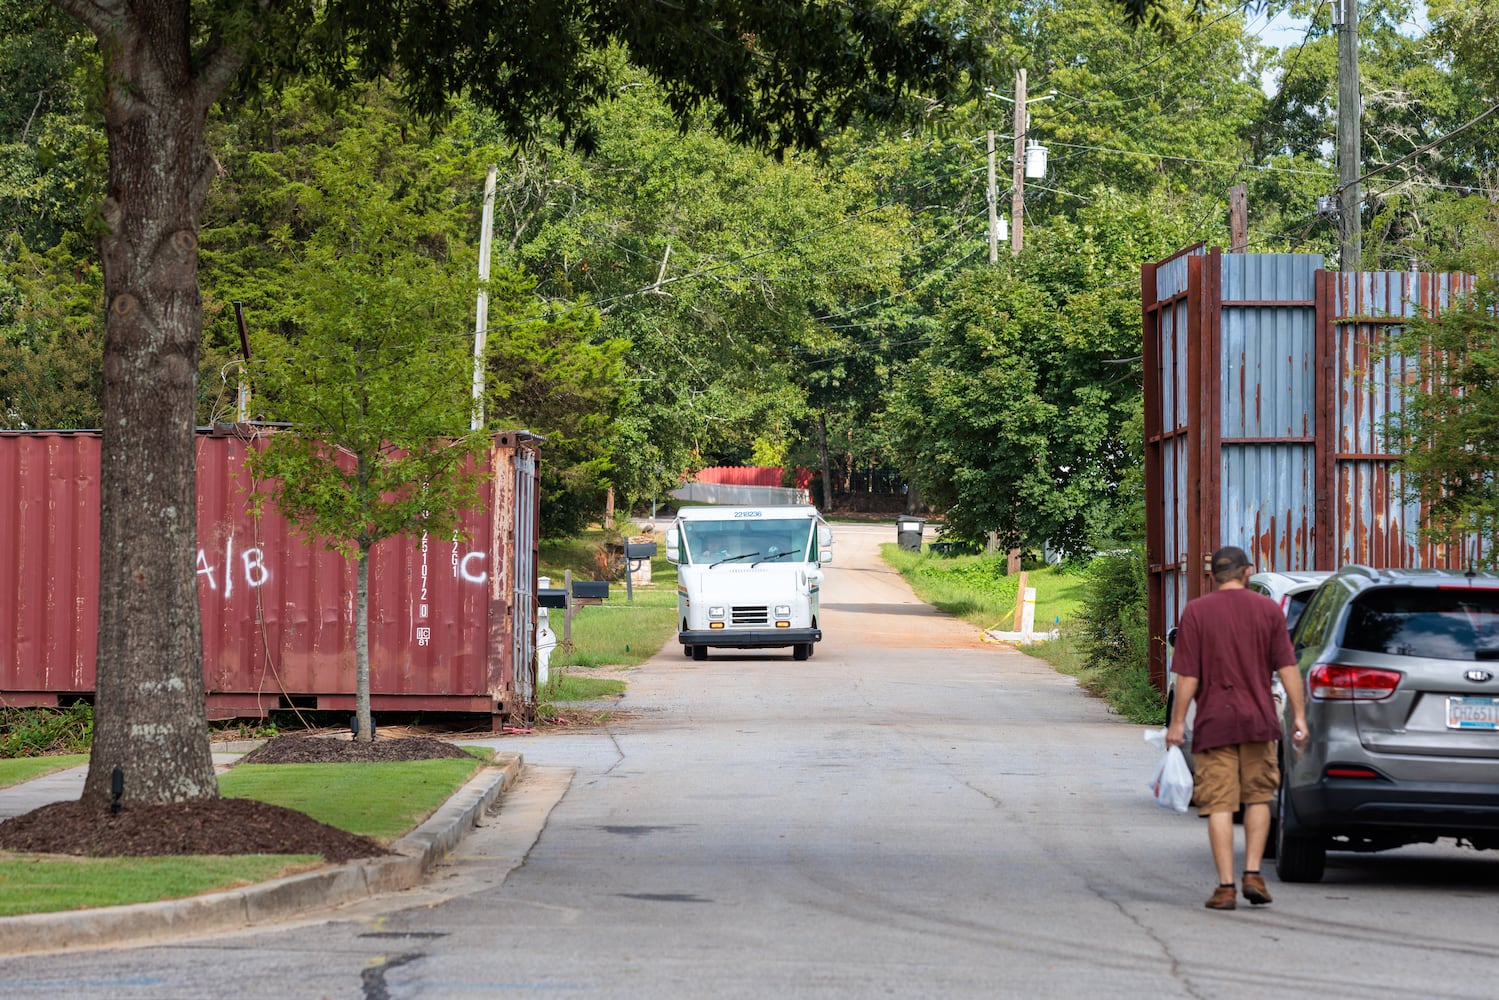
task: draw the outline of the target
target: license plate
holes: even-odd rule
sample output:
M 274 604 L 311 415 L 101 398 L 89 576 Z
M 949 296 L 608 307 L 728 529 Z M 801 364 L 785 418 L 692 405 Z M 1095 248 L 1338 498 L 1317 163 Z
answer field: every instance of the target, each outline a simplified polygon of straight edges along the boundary
M 1499 730 L 1499 698 L 1463 696 L 1452 696 L 1447 698 L 1447 727 L 1453 729 L 1478 730 Z

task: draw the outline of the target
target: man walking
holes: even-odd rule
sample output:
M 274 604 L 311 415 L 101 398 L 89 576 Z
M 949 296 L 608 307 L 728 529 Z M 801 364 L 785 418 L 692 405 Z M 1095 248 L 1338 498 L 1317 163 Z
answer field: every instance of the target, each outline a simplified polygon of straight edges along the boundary
M 1293 722 L 1293 739 L 1298 751 L 1305 743 L 1308 733 L 1301 680 L 1283 614 L 1273 600 L 1245 588 L 1253 569 L 1244 550 L 1229 545 L 1214 552 L 1210 561 L 1217 590 L 1187 603 L 1179 623 L 1172 670 L 1177 676 L 1175 701 L 1166 739 L 1168 746 L 1184 745 L 1187 706 L 1195 700 L 1197 706 L 1193 730 L 1194 802 L 1208 822 L 1209 841 L 1219 884 L 1205 905 L 1213 909 L 1235 909 L 1233 813 L 1243 806 L 1244 847 L 1243 896 L 1254 905 L 1272 902 L 1260 869 L 1270 822 L 1270 806 L 1280 783 L 1276 746 L 1281 731 L 1272 696 L 1271 675 L 1279 673 Z

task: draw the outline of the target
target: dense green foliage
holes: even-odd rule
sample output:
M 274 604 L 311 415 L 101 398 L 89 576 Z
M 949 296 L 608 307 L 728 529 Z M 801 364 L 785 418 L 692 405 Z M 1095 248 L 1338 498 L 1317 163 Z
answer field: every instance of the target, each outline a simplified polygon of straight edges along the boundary
M 1089 565 L 1086 597 L 1079 617 L 1079 646 L 1084 650 L 1087 666 L 1148 673 L 1148 624 L 1146 620 L 1146 579 L 1144 553 L 1140 547 L 1100 555 Z
M 274 20 L 245 77 L 289 86 L 244 88 L 209 119 L 220 171 L 204 209 L 201 271 L 205 313 L 198 420 L 228 419 L 241 366 L 232 302 L 241 302 L 255 343 L 292 345 L 308 335 L 310 277 L 339 275 L 326 229 L 346 231 L 363 198 L 399 209 L 402 259 L 442 265 L 420 275 L 454 292 L 440 325 L 454 344 L 472 337 L 472 295 L 484 169 L 500 164 L 489 306 L 488 423 L 543 434 L 543 530 L 564 536 L 598 515 L 609 487 L 626 503 L 660 496 L 696 465 L 742 462 L 823 467 L 841 486 L 876 470 L 905 482 L 946 517 L 944 538 L 976 542 L 994 531 L 1007 543 L 1077 555 L 1132 542 L 1137 528 L 1139 372 L 1138 266 L 1196 240 L 1224 243 L 1226 188 L 1248 185 L 1251 249 L 1335 251 L 1335 226 L 1315 214 L 1315 197 L 1331 190 L 1336 41 L 1325 5 L 1292 5 L 1308 19 L 1304 40 L 1278 51 L 1254 39 L 1259 9 L 1183 2 L 1153 4 L 1149 27 L 1132 28 L 1116 0 L 1021 5 L 953 0 L 936 8 L 971 27 L 933 88 L 970 86 L 984 72 L 1003 98 L 1012 65 L 1029 69 L 1032 136 L 1050 146 L 1049 175 L 1026 186 L 1026 251 L 986 263 L 983 130 L 998 131 L 1000 212 L 1009 215 L 1012 106 L 996 97 L 923 104 L 893 84 L 878 108 L 858 80 L 907 73 L 943 30 L 893 2 L 866 20 L 837 5 L 810 5 L 789 22 L 785 10 L 735 1 L 702 13 L 745 30 L 713 36 L 627 4 L 574 0 L 539 7 L 556 33 L 506 28 L 512 5 L 455 43 L 415 16 L 381 25 L 357 2 L 328 8 L 358 27 L 342 39 L 322 38 L 292 17 Z M 0 63 L 11 85 L 0 101 L 0 426 L 98 426 L 101 286 L 91 239 L 104 170 L 94 45 L 45 5 L 0 3 Z M 1406 0 L 1361 4 L 1367 167 L 1389 162 L 1475 118 L 1489 105 L 1499 61 L 1480 39 L 1499 16 L 1493 2 L 1429 4 L 1430 33 L 1411 33 Z M 1482 269 L 1496 238 L 1494 116 L 1367 184 L 1365 266 Z M 822 112 L 771 99 L 772 115 L 754 117 L 746 85 L 784 96 L 778 52 L 812 54 L 813 35 L 845 17 L 866 41 L 904 36 L 905 50 L 872 48 L 833 71 Z M 449 92 L 442 81 L 467 59 L 525 75 L 528 85 L 512 96 L 476 76 Z M 683 84 L 680 72 L 702 60 L 725 60 L 717 77 Z M 251 365 L 256 415 L 272 416 L 273 393 Z M 432 55 L 415 74 L 395 69 L 402 47 Z M 873 113 L 899 112 L 922 127 L 876 125 Z M 775 160 L 730 139 L 783 150 Z

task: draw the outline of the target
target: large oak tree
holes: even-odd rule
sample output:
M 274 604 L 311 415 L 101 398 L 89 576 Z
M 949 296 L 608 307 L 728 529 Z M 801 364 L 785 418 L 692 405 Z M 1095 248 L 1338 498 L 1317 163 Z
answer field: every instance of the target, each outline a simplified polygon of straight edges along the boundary
M 203 317 L 197 279 L 199 214 L 218 165 L 205 140 L 208 111 L 222 98 L 311 73 L 341 87 L 363 79 L 390 78 L 417 112 L 437 117 L 461 93 L 491 110 L 508 133 L 524 139 L 550 119 L 585 149 L 593 142 L 584 111 L 610 96 L 618 67 L 631 63 L 658 79 L 678 116 L 706 107 L 716 128 L 740 142 L 763 148 L 816 147 L 827 132 L 859 117 L 890 119 L 922 109 L 914 87 L 934 95 L 987 82 L 973 41 L 902 0 L 690 0 L 672 4 L 634 0 L 406 0 L 396 3 L 368 0 L 53 0 L 96 35 L 103 61 L 108 173 L 98 244 L 103 269 L 105 314 L 100 611 L 95 739 L 84 799 L 101 805 L 109 800 L 112 772 L 123 770 L 125 802 L 180 801 L 216 796 L 203 707 L 201 631 L 195 577 L 194 395 Z

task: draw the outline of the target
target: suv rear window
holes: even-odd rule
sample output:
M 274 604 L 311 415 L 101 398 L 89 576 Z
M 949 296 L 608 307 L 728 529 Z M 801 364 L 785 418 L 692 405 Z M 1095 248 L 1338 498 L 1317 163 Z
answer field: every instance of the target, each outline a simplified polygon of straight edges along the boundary
M 1341 646 L 1350 649 L 1396 655 L 1460 660 L 1499 659 L 1499 589 L 1448 589 L 1388 587 L 1371 590 L 1357 597 L 1350 606 Z

